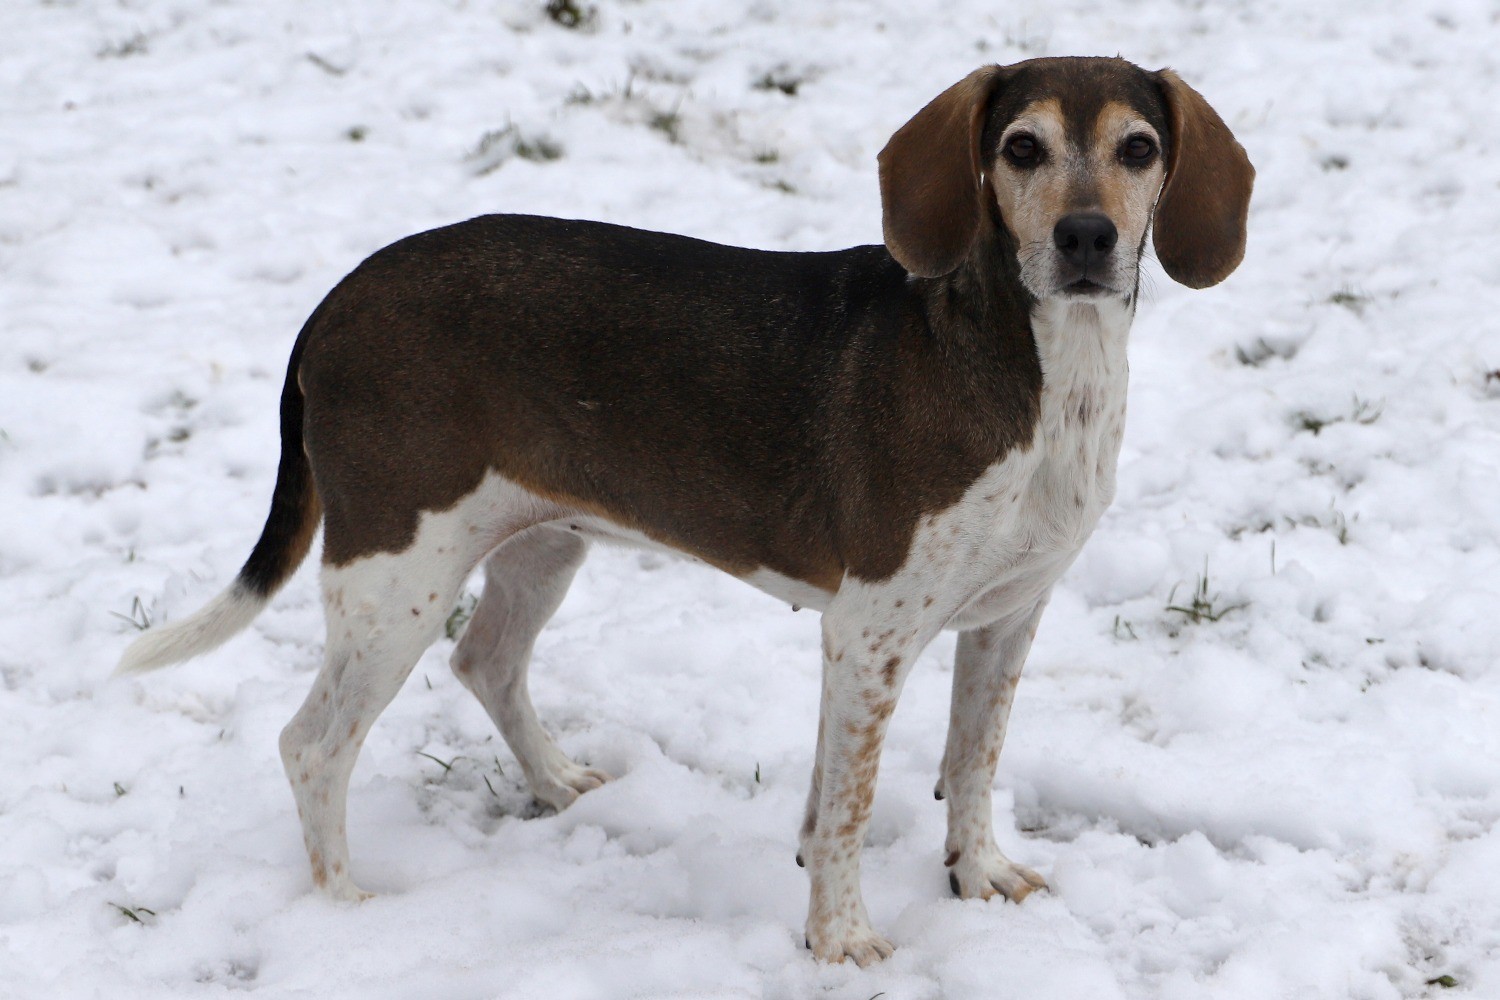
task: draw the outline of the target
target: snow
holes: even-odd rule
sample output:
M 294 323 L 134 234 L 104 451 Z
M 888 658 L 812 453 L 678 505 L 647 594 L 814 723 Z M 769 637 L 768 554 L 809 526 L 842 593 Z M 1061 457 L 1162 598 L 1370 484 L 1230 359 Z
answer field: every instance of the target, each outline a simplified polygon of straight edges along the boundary
M 654 0 L 604 5 L 577 31 L 551 22 L 539 2 L 347 3 L 14 0 L 0 10 L 0 608 L 0 996 L 184 998 L 253 990 L 284 997 L 1269 998 L 1500 997 L 1500 290 L 1496 11 L 1486 0 L 1047 3 Z M 295 331 L 326 290 L 362 257 L 403 234 L 494 210 L 594 218 L 760 247 L 823 249 L 879 240 L 874 153 L 920 105 L 983 61 L 1116 52 L 1149 67 L 1171 65 L 1212 101 L 1259 169 L 1246 264 L 1220 288 L 1192 293 L 1155 272 L 1133 335 L 1131 412 L 1116 504 L 1054 598 L 1028 666 L 996 784 L 1001 847 L 1052 883 L 1020 906 L 951 899 L 942 865 L 943 808 L 931 799 L 946 722 L 951 636 L 923 656 L 892 724 L 865 860 L 865 898 L 899 951 L 880 967 L 818 966 L 801 947 L 807 878 L 792 862 L 817 718 L 818 622 L 711 571 L 632 552 L 596 551 L 537 650 L 532 693 L 564 749 L 620 777 L 559 815 L 540 815 L 489 720 L 447 670 L 448 641 L 431 649 L 368 741 L 350 792 L 354 876 L 383 895 L 351 908 L 314 894 L 275 740 L 309 686 L 322 639 L 314 569 L 306 566 L 248 633 L 197 663 L 135 681 L 107 677 L 134 629 L 116 615 L 180 619 L 230 580 L 260 529 L 275 473 L 279 382 Z

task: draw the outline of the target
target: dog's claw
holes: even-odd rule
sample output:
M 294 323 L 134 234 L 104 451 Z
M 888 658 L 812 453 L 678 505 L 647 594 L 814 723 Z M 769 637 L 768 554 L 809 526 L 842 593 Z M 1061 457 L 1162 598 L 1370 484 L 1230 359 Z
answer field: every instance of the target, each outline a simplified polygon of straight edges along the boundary
M 561 812 L 573 803 L 580 795 L 600 787 L 611 780 L 611 776 L 600 770 L 579 765 L 558 752 L 555 759 L 548 762 L 546 770 L 533 788 L 533 793 L 537 801 L 557 812 Z
M 802 854 L 800 852 L 795 856 L 796 863 L 799 868 L 805 868 L 805 862 Z
M 848 939 L 839 943 L 828 942 L 814 949 L 808 937 L 804 939 L 806 947 L 813 952 L 816 959 L 835 964 L 840 964 L 851 958 L 858 967 L 865 968 L 891 956 L 894 952 L 894 946 L 884 938 L 867 929 L 864 933 L 851 934 Z
M 1033 870 L 1009 861 L 997 848 L 989 851 L 967 851 L 962 855 L 952 855 L 955 870 L 949 871 L 949 883 L 954 895 L 963 898 L 989 899 L 999 894 L 1014 903 L 1019 903 L 1036 890 L 1048 890 L 1048 885 L 1041 875 Z

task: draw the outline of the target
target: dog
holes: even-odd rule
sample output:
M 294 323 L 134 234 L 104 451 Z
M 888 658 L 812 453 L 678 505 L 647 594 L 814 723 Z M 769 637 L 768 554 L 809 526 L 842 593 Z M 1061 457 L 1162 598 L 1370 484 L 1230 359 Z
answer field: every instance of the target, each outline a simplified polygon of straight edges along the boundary
M 805 941 L 818 959 L 869 964 L 893 949 L 869 924 L 858 871 L 886 726 L 914 658 L 942 628 L 959 630 L 950 727 L 935 796 L 947 802 L 946 866 L 956 896 L 1020 900 L 1046 882 L 999 851 L 992 827 L 991 788 L 1018 677 L 1052 587 L 1075 558 L 1112 498 L 1126 405 L 1127 345 L 1148 231 L 1166 274 L 1195 289 L 1220 283 L 1241 263 L 1254 167 L 1219 115 L 1170 69 L 1151 73 L 1118 58 L 1049 58 L 980 68 L 942 93 L 893 135 L 878 157 L 884 244 L 818 253 L 756 251 L 599 223 L 491 215 L 403 239 L 369 257 L 331 291 L 300 330 L 281 397 L 281 459 L 265 529 L 231 587 L 189 619 L 142 635 L 121 659 L 120 672 L 148 670 L 206 652 L 248 625 L 306 556 L 321 520 L 327 657 L 308 697 L 279 738 L 316 885 L 340 901 L 367 897 L 351 878 L 344 819 L 349 776 L 366 733 L 442 627 L 466 577 L 483 560 L 484 593 L 450 663 L 500 728 L 538 801 L 560 810 L 609 776 L 568 759 L 541 727 L 526 689 L 530 650 L 594 540 L 663 549 L 715 566 L 789 603 L 821 611 L 823 671 L 817 743 L 798 856 L 812 883 Z

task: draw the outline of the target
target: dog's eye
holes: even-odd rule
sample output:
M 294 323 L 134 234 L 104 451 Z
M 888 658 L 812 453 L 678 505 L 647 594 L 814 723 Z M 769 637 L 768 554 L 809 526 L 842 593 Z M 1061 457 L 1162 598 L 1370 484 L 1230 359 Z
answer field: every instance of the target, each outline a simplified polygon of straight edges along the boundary
M 1154 142 L 1147 137 L 1140 135 L 1135 135 L 1126 140 L 1121 151 L 1123 160 L 1140 166 L 1150 161 L 1156 154 L 1157 148 Z
M 1040 152 L 1038 144 L 1032 136 L 1023 133 L 1012 136 L 1006 143 L 1004 147 L 1004 152 L 1008 160 L 1017 165 L 1033 165 L 1037 160 Z

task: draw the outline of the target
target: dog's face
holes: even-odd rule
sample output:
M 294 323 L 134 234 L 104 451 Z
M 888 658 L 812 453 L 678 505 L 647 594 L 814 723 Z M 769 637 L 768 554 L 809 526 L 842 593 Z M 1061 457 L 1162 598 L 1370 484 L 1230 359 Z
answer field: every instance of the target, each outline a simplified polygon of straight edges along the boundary
M 1213 109 L 1169 69 L 1151 73 L 1120 59 L 1061 58 L 982 68 L 940 95 L 894 135 L 880 157 L 886 243 L 894 256 L 913 274 L 931 277 L 954 271 L 969 255 L 985 214 L 992 212 L 1011 239 L 1025 287 L 1036 299 L 1133 296 L 1147 231 L 1155 215 L 1155 249 L 1171 277 L 1194 288 L 1215 284 L 1233 271 L 1243 256 L 1246 216 L 1254 172 L 1242 149 Z
M 1023 284 L 1039 299 L 1059 297 L 1129 296 L 1135 289 L 1139 259 L 1153 209 L 1166 172 L 1165 150 L 1170 139 L 1165 102 L 1145 73 L 1128 64 L 1100 61 L 1067 73 L 1022 70 L 993 101 L 981 139 L 987 187 L 1016 246 Z

